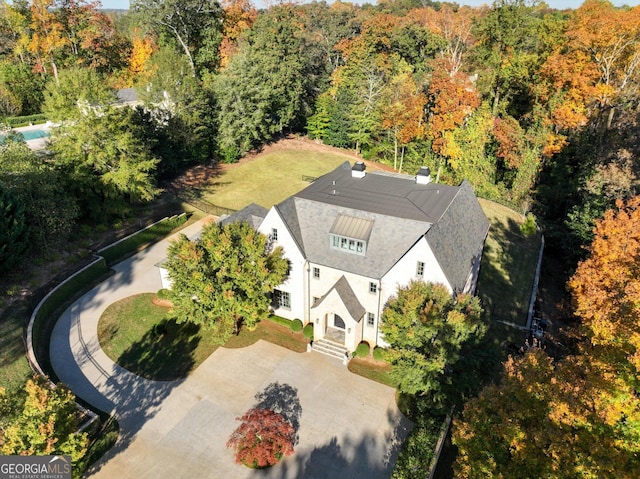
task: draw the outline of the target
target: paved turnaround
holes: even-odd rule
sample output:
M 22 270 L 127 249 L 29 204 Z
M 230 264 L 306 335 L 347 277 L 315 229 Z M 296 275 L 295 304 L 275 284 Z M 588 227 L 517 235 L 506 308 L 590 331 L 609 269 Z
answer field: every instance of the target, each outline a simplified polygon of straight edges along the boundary
M 155 265 L 165 257 L 170 238 L 155 245 L 114 267 L 116 274 L 86 294 L 68 308 L 56 323 L 51 340 L 51 363 L 60 380 L 69 385 L 76 395 L 98 408 L 114 414 L 120 426 L 118 443 L 89 472 L 92 477 L 109 479 L 114 478 L 325 478 L 330 479 L 389 478 L 400 446 L 412 425 L 396 408 L 393 389 L 350 373 L 341 362 L 317 353 L 296 353 L 263 341 L 241 350 L 220 348 L 184 380 L 162 382 L 140 378 L 112 362 L 101 349 L 97 337 L 98 321 L 104 310 L 115 301 L 136 294 L 156 291 L 161 288 L 159 272 Z M 256 404 L 281 412 L 297 429 L 297 441 L 294 454 L 268 470 L 253 470 L 234 463 L 233 451 L 226 448 L 227 439 L 239 423 L 236 419 Z M 197 236 L 203 226 L 201 221 L 181 231 L 189 237 Z

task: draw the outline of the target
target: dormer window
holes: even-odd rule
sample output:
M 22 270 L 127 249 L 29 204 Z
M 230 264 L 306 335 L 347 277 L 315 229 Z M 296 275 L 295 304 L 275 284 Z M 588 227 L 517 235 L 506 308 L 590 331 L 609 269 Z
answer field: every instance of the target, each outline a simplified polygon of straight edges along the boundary
M 336 219 L 330 231 L 330 248 L 361 255 L 366 255 L 367 244 L 374 222 L 372 220 L 339 214 Z
M 351 238 L 343 237 L 336 235 L 330 235 L 330 244 L 333 249 L 337 249 L 361 255 L 365 255 L 366 251 L 366 244 L 364 241 Z

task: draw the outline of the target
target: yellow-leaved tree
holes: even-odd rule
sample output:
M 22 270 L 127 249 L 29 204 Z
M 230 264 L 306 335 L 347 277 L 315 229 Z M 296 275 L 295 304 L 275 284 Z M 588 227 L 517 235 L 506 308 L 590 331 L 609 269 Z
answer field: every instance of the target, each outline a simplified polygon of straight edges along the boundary
M 457 478 L 487 477 L 637 478 L 640 470 L 640 303 L 640 196 L 625 202 L 618 202 L 616 210 L 611 210 L 596 224 L 594 241 L 589 248 L 590 256 L 580 264 L 568 284 L 574 301 L 576 314 L 582 321 L 583 341 L 579 344 L 578 353 L 555 362 L 543 350 L 535 348 L 520 358 L 511 358 L 505 364 L 500 384 L 487 387 L 477 398 L 468 402 L 461 418 L 455 421 L 453 439 L 459 450 L 456 466 Z

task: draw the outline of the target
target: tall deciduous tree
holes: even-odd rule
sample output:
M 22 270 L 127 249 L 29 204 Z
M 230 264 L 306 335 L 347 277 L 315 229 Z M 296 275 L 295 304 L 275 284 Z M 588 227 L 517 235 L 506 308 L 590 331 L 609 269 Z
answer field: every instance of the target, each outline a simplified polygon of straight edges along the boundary
M 72 195 L 64 186 L 65 180 L 51 162 L 43 161 L 41 157 L 32 151 L 23 141 L 6 141 L 0 147 L 0 184 L 11 190 L 23 207 L 30 234 L 30 245 L 37 250 L 45 251 L 58 242 L 67 239 L 74 225 L 79 212 L 75 199 Z M 51 211 L 51 205 L 56 205 L 55 215 Z M 19 241 L 12 246 L 19 247 Z M 16 254 L 16 260 L 20 255 Z
M 155 185 L 155 173 L 158 161 L 151 153 L 151 146 L 145 141 L 145 135 L 135 117 L 135 112 L 127 108 L 108 108 L 99 112 L 89 111 L 72 124 L 68 124 L 54 130 L 51 141 L 56 163 L 67 175 L 70 189 L 75 192 L 84 214 L 94 219 L 103 220 L 113 215 L 123 215 L 131 204 L 148 201 L 155 197 L 159 191 Z
M 26 219 L 25 208 L 23 203 L 19 202 L 18 198 L 7 189 L 0 182 L 0 269 L 5 275 L 13 265 L 19 264 L 29 247 L 29 231 Z
M 56 121 L 65 121 L 76 119 L 91 111 L 99 111 L 115 101 L 115 92 L 106 85 L 104 77 L 96 71 L 85 68 L 73 67 L 69 69 L 60 70 L 58 79 L 49 81 L 45 86 L 43 110 L 49 119 Z
M 166 0 L 162 1 L 148 0 L 134 0 L 131 6 L 132 10 L 141 16 L 142 21 L 155 26 L 158 32 L 164 31 L 173 37 L 187 58 L 194 77 L 200 70 L 214 68 L 218 62 L 218 49 L 221 38 L 222 20 L 222 8 L 217 0 Z
M 460 294 L 454 298 L 446 287 L 436 284 L 426 283 L 419 281 L 398 289 L 397 296 L 389 300 L 382 317 L 381 331 L 385 340 L 389 344 L 388 357 L 394 367 L 394 375 L 400 391 L 409 394 L 430 395 L 435 403 L 439 401 L 446 384 L 450 383 L 452 378 L 448 375 L 460 357 L 460 351 L 466 342 L 483 336 L 485 328 L 479 317 L 482 311 L 477 298 L 466 294 Z
M 467 7 L 462 7 L 455 11 L 446 3 L 437 11 L 432 8 L 423 8 L 412 11 L 411 14 L 424 26 L 445 40 L 440 50 L 440 54 L 450 66 L 452 76 L 461 70 L 467 54 L 474 42 L 472 31 L 474 18 L 479 15 L 478 10 Z
M 505 365 L 500 384 L 487 387 L 479 396 L 466 405 L 462 419 L 455 423 L 453 439 L 459 450 L 457 469 L 459 477 L 576 477 L 634 478 L 639 471 L 640 401 L 637 392 L 640 367 L 640 328 L 638 324 L 640 297 L 638 266 L 640 262 L 640 196 L 625 203 L 619 202 L 617 211 L 611 210 L 597 223 L 589 257 L 581 263 L 568 284 L 573 296 L 576 314 L 582 321 L 583 340 L 578 346 L 578 353 L 555 363 L 538 347 L 518 359 L 511 358 Z
M 410 72 L 405 70 L 398 73 L 392 78 L 387 86 L 382 103 L 382 118 L 381 127 L 391 132 L 394 144 L 394 168 L 401 172 L 403 167 L 404 151 L 406 144 L 424 135 L 424 111 L 427 99 L 420 86 L 416 84 Z M 398 169 L 398 145 L 403 147 Z
M 77 433 L 78 423 L 76 412 L 75 398 L 69 389 L 61 385 L 54 388 L 45 379 L 35 377 L 26 381 L 25 390 L 26 396 L 20 411 L 16 411 L 10 415 L 10 420 L 6 422 L 6 416 L 0 421 L 0 434 L 2 438 L 0 445 L 0 452 L 7 455 L 70 455 L 73 461 L 77 461 L 83 457 L 86 452 L 89 442 L 86 433 Z M 4 399 L 5 391 L 0 388 L 0 402 Z
M 224 16 L 222 33 L 223 37 L 220 46 L 220 67 L 223 69 L 227 66 L 231 58 L 237 51 L 239 38 L 242 34 L 253 26 L 258 14 L 250 0 L 223 0 L 222 4 L 224 12 Z
M 284 279 L 289 265 L 280 247 L 272 249 L 267 238 L 254 230 L 245 222 L 222 225 L 216 223 L 206 226 L 198 240 L 191 241 L 184 235 L 170 246 L 166 266 L 173 283 L 170 297 L 173 303 L 173 313 L 179 322 L 192 322 L 212 331 L 214 339 L 222 343 L 243 325 L 251 327 L 269 315 L 270 301 L 268 296 Z
M 627 370 L 635 377 L 640 373 L 640 326 L 638 320 L 640 316 L 640 197 L 635 197 L 626 203 L 617 201 L 617 211 L 609 210 L 602 219 L 596 223 L 594 240 L 589 248 L 590 254 L 586 260 L 579 264 L 575 274 L 569 283 L 576 307 L 576 313 L 583 321 L 588 337 L 594 348 L 589 354 L 598 353 Z
M 587 0 L 575 13 L 569 22 L 566 34 L 569 38 L 568 47 L 568 54 L 578 60 L 586 54 L 599 73 L 596 84 L 586 85 L 595 87 L 594 95 L 601 109 L 611 108 L 607 126 L 611 125 L 613 110 L 617 102 L 638 94 L 638 81 L 640 69 L 640 6 L 629 9 L 617 9 L 608 0 Z
M 477 19 L 474 34 L 477 39 L 477 44 L 474 52 L 477 66 L 480 70 L 479 85 L 483 86 L 492 99 L 492 112 L 495 117 L 500 113 L 507 112 L 517 117 L 529 109 L 530 81 L 540 61 L 540 44 L 539 31 L 542 19 L 534 6 L 530 6 L 523 0 L 496 0 L 487 15 Z
M 465 478 L 498 477 L 510 478 L 527 477 L 577 477 L 562 474 L 549 456 L 549 446 L 556 434 L 548 418 L 549 410 L 549 385 L 554 376 L 552 360 L 539 348 L 519 360 L 511 358 L 505 363 L 500 385 L 489 386 L 483 390 L 479 397 L 468 402 L 465 406 L 463 420 L 455 420 L 453 438 L 459 452 L 456 463 L 456 477 Z
M 300 127 L 309 108 L 306 95 L 308 79 L 305 75 L 306 63 L 301 51 L 300 37 L 302 26 L 297 17 L 296 7 L 292 5 L 278 5 L 259 17 L 237 53 L 231 60 L 227 68 L 216 78 L 214 86 L 215 97 L 218 104 L 219 146 L 222 155 L 226 161 L 234 161 L 252 148 L 260 145 L 289 128 Z
M 31 22 L 30 26 L 32 33 L 28 49 L 31 54 L 35 57 L 37 70 L 43 73 L 47 73 L 47 64 L 51 64 L 52 74 L 57 81 L 58 73 L 57 56 L 61 53 L 63 48 L 68 44 L 68 40 L 64 34 L 64 27 L 61 22 L 57 19 L 55 13 L 51 10 L 55 3 L 55 0 L 34 0 L 31 5 L 30 9 L 31 13 Z
M 454 66 L 449 60 L 439 59 L 433 62 L 434 71 L 428 89 L 428 116 L 427 133 L 432 140 L 432 149 L 438 154 L 444 156 L 448 148 L 446 144 L 446 135 L 462 125 L 465 121 L 480 105 L 480 99 L 474 86 L 467 76 L 457 70 L 458 67 Z

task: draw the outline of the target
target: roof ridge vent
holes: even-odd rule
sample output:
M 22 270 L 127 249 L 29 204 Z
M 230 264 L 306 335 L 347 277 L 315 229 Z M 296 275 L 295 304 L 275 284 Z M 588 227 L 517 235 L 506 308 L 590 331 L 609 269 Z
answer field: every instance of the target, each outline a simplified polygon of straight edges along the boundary
M 357 161 L 353 166 L 351 170 L 353 179 L 354 178 L 363 178 L 365 175 L 366 164 L 362 161 Z
M 430 168 L 426 166 L 421 166 L 416 176 L 416 184 L 420 184 L 425 185 L 430 183 L 431 181 L 431 173 Z

